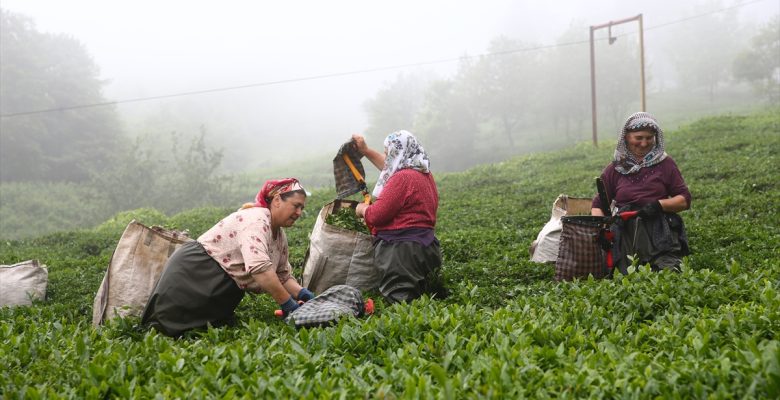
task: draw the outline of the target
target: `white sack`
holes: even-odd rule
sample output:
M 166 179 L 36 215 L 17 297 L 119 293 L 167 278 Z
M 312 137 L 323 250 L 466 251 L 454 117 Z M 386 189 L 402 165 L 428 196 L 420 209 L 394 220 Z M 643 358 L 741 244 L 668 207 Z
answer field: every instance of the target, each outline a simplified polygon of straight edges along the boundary
M 48 279 L 48 272 L 45 265 L 40 265 L 38 260 L 28 260 L 12 265 L 0 265 L 0 307 L 5 306 L 31 306 L 33 300 L 45 300 Z
M 104 278 L 94 300 L 93 311 L 93 325 L 97 326 L 114 317 L 140 316 L 157 281 L 170 255 L 184 243 L 191 240 L 186 233 L 157 227 L 149 228 L 134 220 L 128 224 L 122 235 L 112 256 Z
M 545 225 L 539 233 L 532 247 L 531 261 L 542 263 L 547 262 L 556 262 L 558 256 L 560 236 L 562 228 L 561 217 L 568 215 L 590 215 L 592 199 L 588 198 L 573 198 L 561 193 L 556 199 L 553 205 L 550 219 Z

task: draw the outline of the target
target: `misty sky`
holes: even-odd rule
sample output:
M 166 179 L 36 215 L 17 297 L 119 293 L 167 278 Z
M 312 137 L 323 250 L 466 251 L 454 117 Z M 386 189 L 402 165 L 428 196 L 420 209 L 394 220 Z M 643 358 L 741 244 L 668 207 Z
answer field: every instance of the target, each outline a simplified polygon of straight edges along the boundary
M 491 39 L 503 35 L 538 44 L 554 44 L 558 36 L 574 21 L 594 25 L 643 13 L 646 28 L 672 21 L 703 11 L 728 7 L 741 2 L 732 1 L 691 2 L 674 0 L 520 1 L 419 1 L 398 0 L 386 2 L 363 0 L 337 1 L 196 1 L 1 0 L 0 7 L 33 18 L 40 31 L 70 34 L 83 43 L 101 69 L 102 78 L 109 80 L 105 94 L 112 101 L 299 78 L 453 58 L 484 53 Z M 121 110 L 129 113 L 182 104 L 202 104 L 203 109 L 226 108 L 235 129 L 251 131 L 256 124 L 300 141 L 294 132 L 327 132 L 332 137 L 346 137 L 365 128 L 366 122 L 361 104 L 381 87 L 408 68 L 237 90 L 228 92 L 122 105 Z M 777 13 L 780 6 L 776 0 L 756 1 L 739 9 L 740 18 L 758 23 Z M 457 68 L 456 61 L 420 67 L 446 76 Z M 209 111 L 203 111 L 204 121 L 192 121 L 208 125 Z M 652 35 L 646 39 L 652 47 Z

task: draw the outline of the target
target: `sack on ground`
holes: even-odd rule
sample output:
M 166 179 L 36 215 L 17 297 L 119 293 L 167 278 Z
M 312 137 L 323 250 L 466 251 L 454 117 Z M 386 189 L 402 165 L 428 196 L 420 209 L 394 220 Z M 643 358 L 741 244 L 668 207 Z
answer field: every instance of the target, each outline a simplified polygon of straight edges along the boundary
M 371 235 L 334 226 L 326 223 L 326 218 L 340 209 L 346 207 L 356 208 L 358 202 L 350 200 L 336 200 L 323 207 L 318 216 L 310 236 L 310 244 L 305 256 L 302 282 L 304 286 L 315 292 L 320 293 L 333 286 L 346 284 L 361 290 L 369 290 L 377 288 L 381 277 L 379 270 L 375 267 L 373 257 L 373 240 Z
M 48 280 L 48 272 L 45 265 L 41 265 L 38 260 L 28 260 L 12 265 L 0 265 L 0 307 L 7 306 L 30 306 L 34 300 L 45 300 Z
M 97 326 L 114 317 L 140 316 L 157 281 L 170 255 L 182 244 L 191 240 L 186 233 L 157 227 L 150 228 L 134 220 L 127 225 L 110 260 L 108 268 L 94 300 L 93 311 L 93 325 Z
M 605 253 L 599 242 L 599 235 L 602 228 L 604 217 L 590 216 L 568 216 L 561 218 L 562 228 L 558 255 L 555 266 L 555 279 L 559 281 L 577 278 L 587 278 L 590 274 L 596 278 L 602 278 L 608 275 L 605 260 Z
M 326 326 L 336 322 L 343 317 L 359 317 L 364 314 L 365 304 L 360 290 L 354 287 L 347 285 L 337 285 L 328 289 L 302 305 L 297 309 L 288 315 L 286 321 L 295 324 L 296 327 L 309 327 Z
M 551 218 L 545 225 L 531 245 L 530 254 L 530 260 L 535 262 L 544 263 L 548 262 L 551 263 L 556 262 L 558 255 L 561 231 L 562 227 L 561 218 L 565 216 L 582 215 L 589 215 L 591 210 L 591 199 L 570 197 L 564 194 L 560 194 L 555 200 L 552 207 Z

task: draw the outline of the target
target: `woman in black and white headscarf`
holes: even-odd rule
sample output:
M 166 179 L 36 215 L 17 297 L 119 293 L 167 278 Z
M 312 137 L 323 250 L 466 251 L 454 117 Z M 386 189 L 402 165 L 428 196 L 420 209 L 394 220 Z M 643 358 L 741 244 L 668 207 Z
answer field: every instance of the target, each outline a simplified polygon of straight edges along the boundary
M 613 199 L 619 211 L 639 210 L 638 218 L 616 224 L 611 230 L 616 233 L 613 249 L 615 264 L 623 273 L 631 263 L 627 256 L 637 255 L 640 265 L 649 263 L 654 270 L 678 268 L 682 257 L 690 254 L 682 218 L 677 214 L 690 208 L 691 195 L 678 167 L 665 151 L 664 135 L 656 119 L 649 113 L 637 112 L 627 119 L 620 132 L 613 160 L 602 172 L 601 178 L 605 185 L 608 198 Z M 600 201 L 597 195 L 592 201 L 592 215 L 605 215 L 599 205 Z
M 384 154 L 369 148 L 361 135 L 352 135 L 357 151 L 364 155 L 381 171 L 373 193 L 376 199 L 371 205 L 362 203 L 357 206 L 356 213 L 365 219 L 375 237 L 374 258 L 375 264 L 382 274 L 379 290 L 388 302 L 403 302 L 410 301 L 426 293 L 439 297 L 446 295 L 440 279 L 440 269 L 442 261 L 439 243 L 434 232 L 438 202 L 437 186 L 430 171 L 428 156 L 417 138 L 408 131 L 401 130 L 388 135 L 384 142 Z

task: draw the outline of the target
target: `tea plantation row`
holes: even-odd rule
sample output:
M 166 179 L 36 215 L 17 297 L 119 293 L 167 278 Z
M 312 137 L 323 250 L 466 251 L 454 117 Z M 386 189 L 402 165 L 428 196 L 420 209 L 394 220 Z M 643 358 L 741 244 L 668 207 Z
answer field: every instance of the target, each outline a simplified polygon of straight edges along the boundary
M 587 198 L 594 194 L 593 179 L 612 156 L 613 143 L 594 148 L 584 143 L 566 151 L 533 155 L 473 169 L 459 174 L 437 175 L 441 198 L 437 233 L 443 246 L 445 279 L 452 293 L 446 300 L 423 299 L 408 305 L 387 306 L 379 299 L 377 315 L 360 320 L 345 320 L 330 328 L 296 330 L 271 316 L 275 306 L 268 296 L 246 297 L 238 308 L 239 327 L 212 329 L 175 340 L 138 328 L 136 319 L 118 320 L 98 330 L 90 326 L 93 298 L 122 229 L 130 219 L 188 230 L 196 237 L 233 208 L 199 209 L 169 217 L 150 209 L 123 213 L 93 230 L 54 234 L 30 240 L 0 243 L 0 260 L 4 265 L 36 257 L 50 267 L 49 299 L 28 308 L 0 309 L 0 397 L 18 398 L 548 398 L 780 398 L 780 216 L 780 175 L 777 170 L 780 147 L 780 109 L 751 115 L 708 118 L 667 134 L 668 151 L 679 165 L 693 193 L 693 208 L 683 213 L 693 252 L 680 274 L 639 271 L 615 279 L 553 283 L 553 266 L 529 262 L 528 247 L 549 217 L 550 207 L 558 193 Z M 288 231 L 293 264 L 299 270 L 317 211 L 334 197 L 332 191 L 318 191 L 309 200 L 305 217 Z

